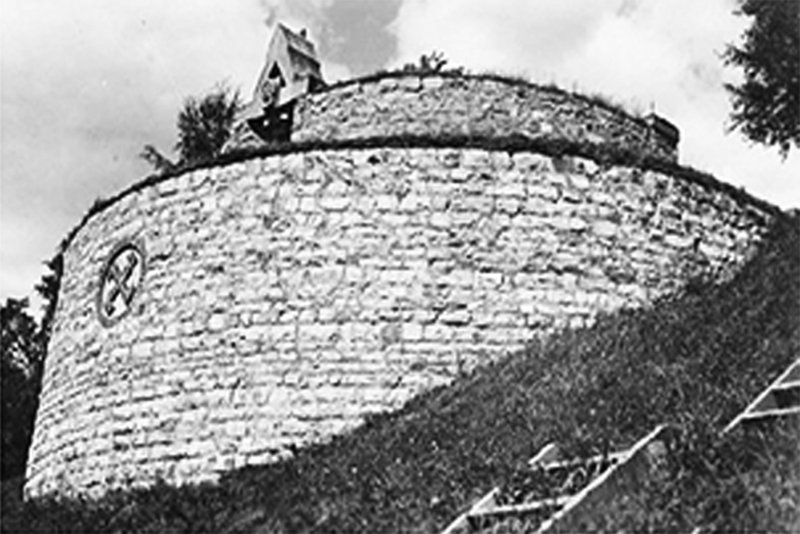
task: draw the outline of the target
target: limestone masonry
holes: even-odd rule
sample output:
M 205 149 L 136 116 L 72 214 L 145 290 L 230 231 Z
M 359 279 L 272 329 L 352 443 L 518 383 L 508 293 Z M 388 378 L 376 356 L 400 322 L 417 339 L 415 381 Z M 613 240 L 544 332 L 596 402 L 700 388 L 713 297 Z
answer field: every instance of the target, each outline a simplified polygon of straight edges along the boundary
M 358 425 L 368 413 L 394 409 L 419 392 L 451 380 L 460 372 L 522 348 L 527 340 L 561 327 L 589 325 L 599 313 L 644 305 L 706 272 L 728 277 L 750 254 L 775 214 L 716 188 L 633 166 L 603 165 L 577 157 L 456 147 L 410 148 L 322 146 L 286 154 L 252 156 L 244 161 L 191 171 L 131 191 L 88 219 L 69 243 L 27 474 L 26 493 L 97 494 L 114 487 L 151 484 L 160 477 L 173 484 L 215 479 L 224 470 L 288 458 L 292 447 L 323 440 Z M 525 132 L 630 147 L 675 160 L 677 136 L 661 135 L 652 124 L 570 95 L 474 77 L 452 78 L 409 75 L 338 86 L 298 100 L 291 140 L 369 139 L 390 136 Z
M 671 160 L 677 160 L 678 131 L 670 124 L 652 114 L 646 119 L 634 118 L 611 107 L 555 88 L 541 87 L 524 82 L 485 76 L 447 76 L 431 74 L 423 76 L 384 77 L 361 82 L 347 82 L 299 101 L 295 111 L 293 141 L 304 141 L 323 139 L 356 139 L 366 137 L 389 137 L 398 135 L 439 136 L 505 136 L 516 135 L 530 139 L 556 139 L 635 149 Z

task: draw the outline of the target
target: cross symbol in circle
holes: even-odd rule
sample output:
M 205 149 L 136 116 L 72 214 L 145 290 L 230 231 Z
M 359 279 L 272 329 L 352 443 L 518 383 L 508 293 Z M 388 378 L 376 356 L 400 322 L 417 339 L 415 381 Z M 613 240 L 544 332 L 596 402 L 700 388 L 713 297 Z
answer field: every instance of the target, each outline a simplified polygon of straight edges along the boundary
M 106 269 L 102 289 L 100 295 L 99 310 L 106 320 L 112 320 L 118 318 L 125 313 L 131 304 L 140 282 L 143 265 L 139 250 L 131 245 L 122 249 L 109 263 Z

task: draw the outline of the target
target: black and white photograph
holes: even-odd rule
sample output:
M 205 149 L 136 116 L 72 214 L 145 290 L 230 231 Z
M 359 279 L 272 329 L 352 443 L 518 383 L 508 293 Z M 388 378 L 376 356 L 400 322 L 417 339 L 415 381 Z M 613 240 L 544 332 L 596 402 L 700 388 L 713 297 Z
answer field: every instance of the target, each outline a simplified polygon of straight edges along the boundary
M 0 179 L 1 533 L 313 533 L 551 534 L 585 532 L 792 533 L 800 526 L 800 0 L 0 0 Z

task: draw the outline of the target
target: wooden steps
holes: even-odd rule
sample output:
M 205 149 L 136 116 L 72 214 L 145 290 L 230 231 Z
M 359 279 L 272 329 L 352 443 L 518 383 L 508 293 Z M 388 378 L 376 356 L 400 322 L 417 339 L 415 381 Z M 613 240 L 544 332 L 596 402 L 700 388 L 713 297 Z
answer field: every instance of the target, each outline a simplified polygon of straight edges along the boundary
M 739 425 L 751 426 L 768 424 L 776 419 L 795 418 L 800 422 L 800 358 L 794 362 L 772 383 L 742 412 L 723 430 L 723 435 L 731 431 Z
M 556 444 L 548 444 L 528 462 L 528 470 L 517 475 L 503 486 L 495 488 L 484 496 L 446 528 L 441 534 L 453 534 L 510 531 L 545 533 L 587 531 L 593 523 L 593 518 L 599 518 L 615 499 L 633 491 L 664 464 L 670 443 L 677 437 L 677 428 L 661 424 L 629 449 L 588 458 L 564 460 Z M 770 424 L 785 418 L 795 418 L 800 425 L 800 358 L 793 363 L 723 430 L 723 436 L 740 425 L 751 427 Z M 697 527 L 692 534 L 700 533 L 703 527 Z
M 770 426 L 781 420 L 793 418 L 800 429 L 800 359 L 797 359 L 776 379 L 765 389 L 737 416 L 723 429 L 722 436 L 726 435 L 738 427 L 753 428 L 760 430 L 768 430 Z M 703 526 L 697 526 L 690 534 L 701 534 L 708 529 Z
M 503 486 L 492 490 L 445 529 L 442 534 L 474 533 L 497 529 L 511 521 L 528 532 L 577 531 L 619 495 L 638 485 L 662 464 L 670 442 L 674 437 L 676 429 L 662 424 L 627 450 L 580 459 L 562 460 L 557 445 L 549 444 L 530 460 L 528 469 Z

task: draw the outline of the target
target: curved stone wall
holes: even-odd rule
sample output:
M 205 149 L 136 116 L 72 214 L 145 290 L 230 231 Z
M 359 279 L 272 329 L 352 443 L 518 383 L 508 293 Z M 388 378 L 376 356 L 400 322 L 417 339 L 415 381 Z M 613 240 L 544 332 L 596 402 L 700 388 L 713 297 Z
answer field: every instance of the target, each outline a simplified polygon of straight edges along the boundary
M 127 194 L 85 222 L 65 252 L 65 267 L 28 468 L 26 493 L 98 493 L 123 484 L 149 484 L 159 477 L 175 483 L 214 479 L 222 470 L 286 458 L 292 446 L 323 439 L 358 424 L 366 413 L 392 409 L 422 390 L 451 380 L 459 371 L 521 348 L 527 339 L 561 326 L 589 324 L 597 313 L 645 303 L 680 286 L 693 273 L 707 269 L 729 270 L 740 264 L 758 240 L 771 216 L 718 192 L 662 174 L 625 167 L 600 168 L 588 159 L 546 157 L 532 153 L 439 148 L 330 150 L 258 158 L 228 166 L 194 171 Z
M 672 161 L 677 160 L 677 129 L 668 136 L 663 129 L 674 129 L 663 120 L 650 117 L 651 121 L 633 117 L 617 109 L 582 96 L 570 94 L 555 88 L 541 87 L 525 82 L 498 77 L 457 75 L 419 75 L 409 74 L 350 81 L 320 93 L 311 94 L 299 100 L 295 109 L 292 141 L 337 140 L 415 135 L 439 138 L 450 136 L 476 136 L 491 137 L 516 135 L 531 139 L 554 139 L 608 146 L 616 146 L 653 154 Z

